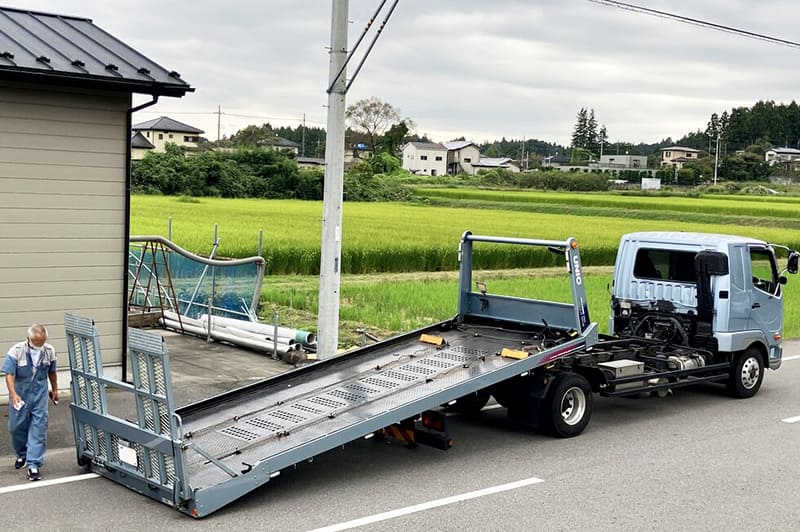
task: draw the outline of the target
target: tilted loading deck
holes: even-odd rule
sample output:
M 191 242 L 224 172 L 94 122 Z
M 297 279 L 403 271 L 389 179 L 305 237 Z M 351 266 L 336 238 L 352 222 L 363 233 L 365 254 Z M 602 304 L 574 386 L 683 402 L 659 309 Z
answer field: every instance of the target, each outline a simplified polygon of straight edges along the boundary
M 465 233 L 460 249 L 461 267 L 459 313 L 455 318 L 240 388 L 178 409 L 173 405 L 167 348 L 161 337 L 132 329 L 128 335 L 134 385 L 103 378 L 97 332 L 89 319 L 68 315 L 66 322 L 73 381 L 73 416 L 79 461 L 102 475 L 196 517 L 205 516 L 263 484 L 284 469 L 335 448 L 526 372 L 590 345 L 597 340 L 596 326 L 588 322 L 577 247 L 572 239 L 563 242 L 481 237 Z M 471 292 L 472 241 L 546 246 L 564 251 L 572 277 L 573 305 Z M 107 385 L 123 389 L 135 395 L 136 423 L 118 418 L 108 413 L 104 394 Z

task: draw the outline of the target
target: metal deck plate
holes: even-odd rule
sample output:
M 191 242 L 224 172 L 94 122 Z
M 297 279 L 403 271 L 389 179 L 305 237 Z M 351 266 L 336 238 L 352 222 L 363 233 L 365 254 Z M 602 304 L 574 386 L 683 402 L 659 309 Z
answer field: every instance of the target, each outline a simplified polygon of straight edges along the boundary
M 233 404 L 221 404 L 219 409 L 184 420 L 186 441 L 199 447 L 234 470 L 241 469 L 243 464 L 253 464 L 293 450 L 335 432 L 344 431 L 368 419 L 390 416 L 401 406 L 429 397 L 434 393 L 491 373 L 519 361 L 496 356 L 503 347 L 520 347 L 523 340 L 531 340 L 527 334 L 505 331 L 494 336 L 476 336 L 475 331 L 454 330 L 443 333 L 449 345 L 439 348 L 413 341 L 393 352 L 376 353 L 367 360 L 354 360 L 308 378 L 286 382 L 264 390 L 263 395 Z M 199 453 L 188 453 L 186 457 L 190 480 L 193 488 L 202 488 L 227 480 L 227 476 Z M 387 425 L 402 419 L 387 419 Z

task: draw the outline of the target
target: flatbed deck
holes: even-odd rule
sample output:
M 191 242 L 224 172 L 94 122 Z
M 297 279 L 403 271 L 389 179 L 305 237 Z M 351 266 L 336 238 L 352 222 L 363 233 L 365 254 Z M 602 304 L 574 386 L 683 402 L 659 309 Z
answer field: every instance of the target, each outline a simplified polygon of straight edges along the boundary
M 238 471 L 257 463 L 274 472 L 419 413 L 534 368 L 581 346 L 583 342 L 552 341 L 548 348 L 543 347 L 541 330 L 515 330 L 484 324 L 466 324 L 446 330 L 443 324 L 401 338 L 389 345 L 376 345 L 374 350 L 314 370 L 293 372 L 259 383 L 237 397 L 223 397 L 196 408 L 176 412 L 181 417 L 185 443 L 199 447 L 231 470 Z M 186 463 L 191 486 L 202 489 L 230 479 L 223 468 L 212 466 L 203 454 L 189 453 Z M 500 356 L 503 349 L 531 349 L 532 355 L 522 360 Z M 418 340 L 422 333 L 435 334 L 444 339 L 444 346 L 435 346 Z

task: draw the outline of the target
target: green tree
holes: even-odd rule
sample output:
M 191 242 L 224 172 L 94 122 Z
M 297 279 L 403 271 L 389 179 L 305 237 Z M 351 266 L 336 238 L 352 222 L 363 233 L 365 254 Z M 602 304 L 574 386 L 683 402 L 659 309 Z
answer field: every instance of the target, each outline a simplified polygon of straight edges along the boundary
M 388 130 L 390 126 L 400 120 L 400 114 L 399 110 L 390 104 L 382 101 L 375 97 L 367 99 L 361 100 L 347 107 L 346 113 L 346 117 L 353 127 L 364 132 L 368 139 L 368 146 L 371 151 L 375 151 L 378 139 L 382 134 Z
M 401 120 L 401 121 L 391 126 L 384 135 L 380 143 L 380 147 L 379 151 L 394 155 L 399 154 L 401 146 L 406 142 L 410 130 L 409 123 L 405 120 Z
M 581 108 L 577 115 L 575 125 L 573 129 L 571 148 L 587 148 L 588 130 L 588 112 L 585 108 Z

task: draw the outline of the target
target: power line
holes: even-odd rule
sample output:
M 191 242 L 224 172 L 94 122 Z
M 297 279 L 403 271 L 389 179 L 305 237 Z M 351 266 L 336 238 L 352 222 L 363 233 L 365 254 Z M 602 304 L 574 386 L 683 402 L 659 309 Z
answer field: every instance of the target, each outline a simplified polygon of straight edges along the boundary
M 623 2 L 611 0 L 587 0 L 587 1 L 598 4 L 658 17 L 732 34 L 796 48 L 800 48 L 800 43 L 779 38 L 759 33 L 749 31 L 675 14 L 643 7 Z
M 236 113 L 231 113 L 217 110 L 211 111 L 189 112 L 191 111 L 176 111 L 161 110 L 157 111 L 142 111 L 141 114 L 170 115 L 211 115 L 215 116 L 219 115 L 240 118 L 247 118 L 265 120 L 296 121 L 302 124 L 304 115 L 287 117 L 252 115 Z M 305 121 L 308 123 L 323 125 L 326 123 L 319 120 L 306 119 Z

